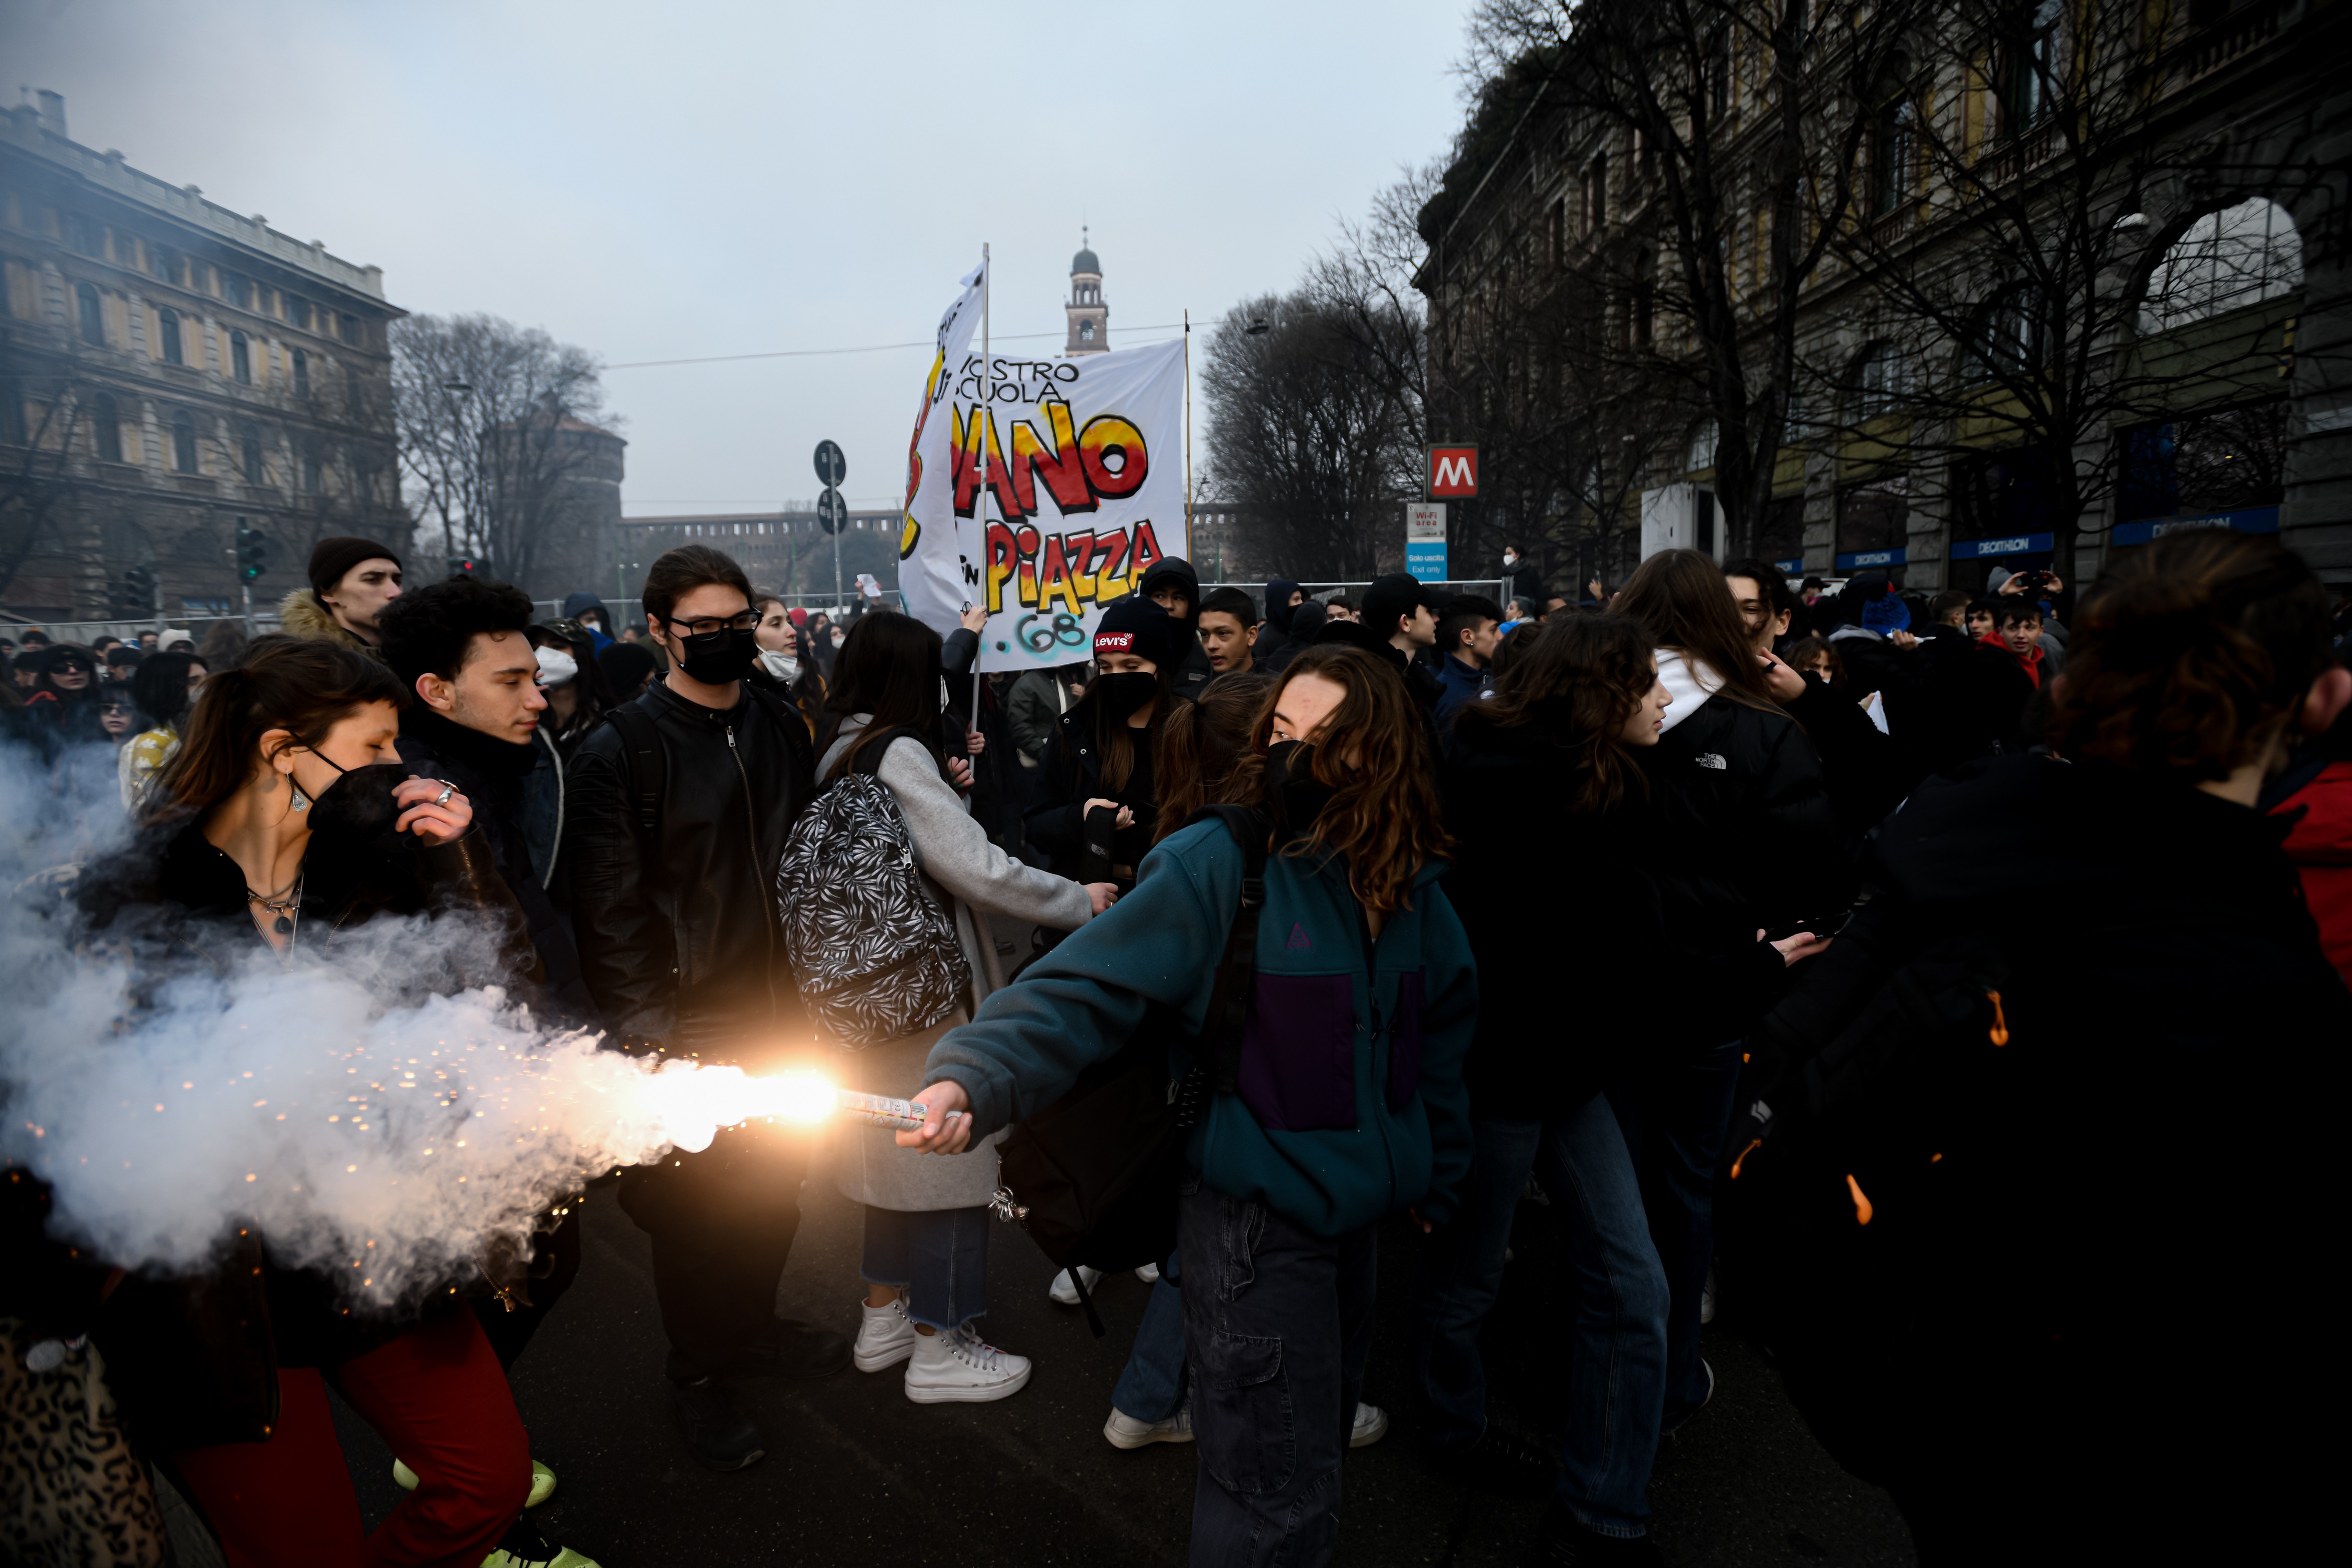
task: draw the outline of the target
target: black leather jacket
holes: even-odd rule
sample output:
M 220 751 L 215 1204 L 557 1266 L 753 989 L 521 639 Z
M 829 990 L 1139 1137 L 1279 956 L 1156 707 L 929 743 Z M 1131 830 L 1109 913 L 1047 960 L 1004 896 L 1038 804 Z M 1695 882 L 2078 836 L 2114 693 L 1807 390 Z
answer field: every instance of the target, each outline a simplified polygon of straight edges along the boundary
M 583 741 L 568 766 L 564 858 L 571 868 L 573 929 L 589 989 L 619 1042 L 771 1068 L 805 1040 L 794 975 L 785 956 L 774 879 L 790 831 L 814 794 L 814 755 L 807 728 L 782 704 L 747 687 L 731 710 L 705 709 L 656 684 L 629 705 L 650 717 L 664 751 L 662 795 L 650 837 L 640 826 L 625 734 L 609 721 Z

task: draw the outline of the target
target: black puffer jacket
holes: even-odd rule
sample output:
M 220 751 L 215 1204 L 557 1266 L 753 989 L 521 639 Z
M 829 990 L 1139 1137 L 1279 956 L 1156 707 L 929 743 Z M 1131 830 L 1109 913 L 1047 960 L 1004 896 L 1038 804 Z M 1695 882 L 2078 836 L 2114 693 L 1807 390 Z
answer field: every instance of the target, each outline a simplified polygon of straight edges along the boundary
M 1659 1048 L 1658 1000 L 1671 989 L 1730 990 L 1762 999 L 1779 995 L 1782 961 L 1774 950 L 1755 942 L 1705 953 L 1675 950 L 1648 866 L 1655 855 L 1654 820 L 1637 775 L 1618 807 L 1595 815 L 1571 810 L 1581 773 L 1543 724 L 1503 728 L 1470 712 L 1454 731 L 1454 752 L 1442 774 L 1446 827 L 1457 846 L 1444 886 L 1479 960 L 1480 1008 L 1476 1033 L 1465 1071 L 1475 1114 L 1528 1116 L 1540 1093 L 1543 1115 L 1570 1110 Z M 1565 896 L 1549 886 L 1531 899 L 1525 890 L 1569 869 L 1579 891 Z
M 1150 847 L 1156 817 L 1154 752 L 1150 731 L 1134 731 L 1135 764 L 1125 784 L 1116 791 L 1104 788 L 1101 778 L 1102 758 L 1095 739 L 1095 695 L 1089 695 L 1060 717 L 1048 744 L 1024 824 L 1028 840 L 1050 858 L 1049 868 L 1056 875 L 1077 879 L 1084 846 L 1085 803 L 1091 798 L 1112 799 L 1130 808 L 1134 825 L 1113 834 L 1112 864 L 1129 868 L 1125 876 L 1113 875 L 1123 886 L 1132 883 L 1133 871 Z
M 1876 837 L 1869 902 L 1759 1031 L 1743 1106 L 1760 1095 L 1780 1110 L 1744 1198 L 1763 1207 L 1722 1229 L 1755 1245 L 1745 1286 L 1766 1316 L 1792 1394 L 1831 1450 L 1866 1479 L 1996 1500 L 1995 1531 L 2037 1519 L 2095 1531 L 2101 1544 L 2049 1560 L 2103 1559 L 2126 1531 L 2260 1530 L 2237 1504 L 2252 1494 L 2318 1500 L 2271 1445 L 2234 1443 L 2215 1435 L 2291 1429 L 2312 1389 L 2265 1355 L 2179 1353 L 2212 1338 L 2216 1296 L 2197 1289 L 2141 1289 L 2148 1262 L 2200 1237 L 2227 1246 L 2225 1297 L 2281 1325 L 2317 1322 L 2333 1301 L 2315 1249 L 2332 1231 L 2351 997 L 2327 963 L 2281 843 L 2288 825 L 2168 778 L 2034 756 L 1990 757 L 1922 786 Z M 1818 1228 L 1772 1173 L 1774 1158 L 1806 1163 L 1826 1155 Z M 1942 952 L 1966 958 L 1974 1015 L 1954 1019 L 1936 979 Z M 1855 1226 L 1848 1172 L 1876 1206 L 1867 1233 Z
M 1725 962 L 1753 948 L 1759 927 L 1776 934 L 1838 914 L 1853 900 L 1853 879 L 1813 745 L 1794 719 L 1717 693 L 1641 754 L 1657 818 L 1656 854 L 1652 863 L 1672 944 L 1679 950 L 1717 955 Z M 1688 1049 L 1705 1049 L 1738 1037 L 1778 994 L 1752 994 L 1721 986 L 1676 986 L 1658 1000 L 1656 1026 Z
M 774 878 L 791 828 L 814 795 L 814 748 L 804 724 L 777 700 L 746 687 L 734 709 L 724 711 L 703 708 L 656 684 L 629 705 L 650 718 L 663 751 L 661 781 L 637 781 L 660 791 L 654 827 L 645 833 L 631 784 L 635 766 L 619 728 L 610 721 L 583 742 L 569 766 L 564 858 L 572 867 L 573 927 L 589 990 L 620 1042 L 764 1067 L 780 1062 L 802 1014 L 775 904 Z

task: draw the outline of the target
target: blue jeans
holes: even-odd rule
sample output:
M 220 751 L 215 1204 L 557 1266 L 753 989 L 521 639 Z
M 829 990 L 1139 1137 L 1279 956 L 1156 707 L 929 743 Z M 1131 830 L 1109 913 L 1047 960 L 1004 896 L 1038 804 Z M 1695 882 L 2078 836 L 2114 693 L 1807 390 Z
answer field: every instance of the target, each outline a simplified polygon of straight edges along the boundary
M 1183 1310 L 1193 1384 L 1192 1409 L 1199 1463 L 1189 1561 L 1199 1568 L 1277 1563 L 1304 1568 L 1329 1563 L 1337 1536 L 1341 1466 L 1369 1354 L 1376 1282 L 1376 1247 L 1371 1226 L 1330 1238 L 1315 1237 L 1260 1205 L 1207 1190 L 1194 1175 L 1185 1182 L 1180 1220 Z
M 1179 1287 L 1181 1254 L 1172 1254 L 1161 1265 L 1160 1279 L 1153 1285 L 1125 1368 L 1114 1390 L 1113 1404 L 1117 1410 L 1141 1421 L 1159 1422 L 1172 1416 L 1184 1402 L 1187 1382 L 1182 1300 Z
M 1570 1403 L 1561 1447 L 1560 1500 L 1588 1529 L 1614 1537 L 1643 1535 L 1649 1513 L 1646 1492 L 1661 1428 L 1667 1346 L 1668 1281 L 1653 1244 L 1633 1163 L 1606 1096 L 1598 1095 L 1550 1122 L 1474 1120 L 1474 1157 L 1453 1218 L 1430 1238 L 1418 1285 L 1413 1346 L 1415 1369 L 1436 1444 L 1469 1444 L 1482 1435 L 1486 1422 L 1484 1373 L 1477 1345 L 1479 1329 L 1499 1293 L 1513 1215 L 1532 1171 L 1561 1215 L 1580 1291 L 1570 1346 Z
M 991 1218 L 985 1207 L 907 1212 L 866 1206 L 864 1248 L 860 1275 L 867 1283 L 895 1287 L 906 1291 L 908 1313 L 916 1322 L 949 1332 L 986 1312 L 985 1282 Z
M 1742 1041 L 1735 1040 L 1677 1066 L 1657 1070 L 1611 1092 L 1611 1099 L 1641 1184 L 1650 1230 L 1669 1286 L 1664 1431 L 1672 1433 L 1706 1401 L 1710 1384 L 1699 1354 L 1701 1294 L 1714 1250 L 1712 1206 L 1716 1172 L 1731 1121 L 1742 1058 Z

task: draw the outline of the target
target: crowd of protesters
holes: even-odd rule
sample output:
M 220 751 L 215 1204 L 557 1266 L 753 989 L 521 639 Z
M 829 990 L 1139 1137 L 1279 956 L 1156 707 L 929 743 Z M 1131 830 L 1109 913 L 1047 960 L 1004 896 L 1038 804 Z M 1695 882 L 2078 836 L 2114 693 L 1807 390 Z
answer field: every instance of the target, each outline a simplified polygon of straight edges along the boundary
M 1995 573 L 1983 595 L 1909 593 L 1880 574 L 1794 584 L 1772 563 L 1668 550 L 1571 600 L 1507 551 L 1506 603 L 1386 575 L 1349 596 L 1280 578 L 1252 593 L 1162 559 L 1099 616 L 1087 661 L 975 679 L 983 615 L 941 632 L 891 609 L 805 616 L 706 545 L 654 563 L 630 628 L 586 593 L 544 621 L 520 590 L 467 576 L 419 587 L 380 542 L 326 541 L 273 634 L 241 647 L 24 645 L 0 693 L 0 744 L 40 763 L 110 746 L 134 838 L 70 883 L 74 916 L 163 978 L 256 948 L 330 954 L 377 916 L 487 920 L 499 940 L 452 947 L 438 988 L 499 984 L 620 1050 L 769 1070 L 856 1058 L 861 1086 L 919 1099 L 923 1126 L 811 1136 L 758 1121 L 618 1176 L 618 1205 L 647 1237 L 677 1441 L 722 1472 L 806 1438 L 761 1429 L 737 1395 L 745 1377 L 891 1373 L 918 1405 L 1012 1398 L 1050 1346 L 995 1347 L 981 1332 L 1008 1142 L 1126 1063 L 1182 1111 L 1164 1249 L 1130 1260 L 1152 1290 L 1103 1428 L 1111 1446 L 1196 1445 L 1195 1563 L 1322 1563 L 1333 1554 L 1347 1454 L 1406 1426 L 1428 1466 L 1471 1491 L 1543 1500 L 1538 1561 L 1649 1563 L 1653 1461 L 1716 1392 L 1700 1329 L 1731 1301 L 1827 1448 L 1901 1506 L 1924 1563 L 2236 1554 L 2326 1494 L 2287 1426 L 2325 1387 L 2246 1342 L 2317 1318 L 2320 1163 L 2352 1002 L 2352 689 L 2343 616 L 2300 559 L 2265 541 L 2197 533 L 2123 553 L 2083 589 L 2044 572 Z M 203 1280 L 128 1275 L 42 1238 L 36 1183 L 11 1173 L 3 1314 L 35 1337 L 96 1343 L 136 1449 L 182 1489 L 232 1563 L 589 1563 L 530 1523 L 556 1479 L 533 1459 L 505 1376 L 583 1268 L 577 1211 L 548 1214 L 534 1249 L 415 1314 L 351 1310 L 334 1283 L 246 1235 Z M 1507 1289 L 1514 1219 L 1532 1195 L 1549 1204 L 1573 1289 L 1545 1303 L 1569 1373 L 1554 1442 L 1494 1422 L 1479 1335 Z M 807 938 L 840 889 L 786 875 L 796 834 L 835 797 L 903 837 L 920 891 L 898 930 Z M 865 1217 L 856 1311 L 832 1327 L 776 1315 L 804 1184 L 824 1163 Z M 837 960 L 877 937 L 931 943 L 894 1033 L 845 1042 L 816 1003 Z M 387 1439 L 410 1497 L 365 1540 L 324 1398 L 330 1383 Z M 1379 1247 L 1412 1247 L 1412 1388 L 1366 1398 Z M 1038 1261 L 1037 1288 L 1087 1312 L 1102 1268 Z M 2226 1237 L 2231 1268 L 2209 1283 L 2185 1266 Z

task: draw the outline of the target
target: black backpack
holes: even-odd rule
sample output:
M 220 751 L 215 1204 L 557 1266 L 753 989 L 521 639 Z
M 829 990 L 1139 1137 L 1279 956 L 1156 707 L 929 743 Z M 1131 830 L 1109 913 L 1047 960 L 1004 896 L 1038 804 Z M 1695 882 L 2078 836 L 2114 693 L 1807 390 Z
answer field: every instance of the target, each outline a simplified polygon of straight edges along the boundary
M 991 1207 L 1002 1217 L 1016 1219 L 1051 1260 L 1069 1272 L 1096 1337 L 1106 1331 L 1078 1268 L 1111 1272 L 1160 1262 L 1176 1245 L 1179 1184 L 1190 1131 L 1206 1111 L 1211 1086 L 1221 1095 L 1235 1092 L 1242 1035 L 1254 992 L 1255 943 L 1272 825 L 1248 807 L 1204 806 L 1186 821 L 1222 820 L 1245 858 L 1240 900 L 1220 962 L 1194 1066 L 1181 1082 L 1170 1079 L 1170 1050 L 1181 1037 L 1172 1014 L 1156 1007 L 1119 1052 L 1086 1068 L 1066 1095 L 1014 1125 L 999 1147 L 1002 1184 Z

